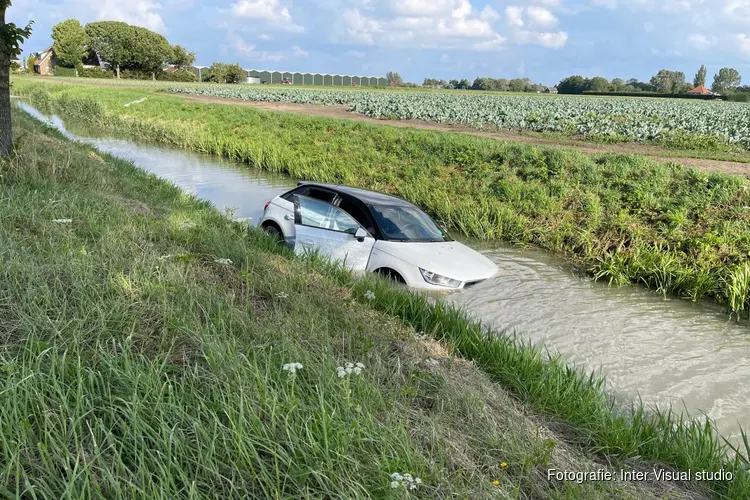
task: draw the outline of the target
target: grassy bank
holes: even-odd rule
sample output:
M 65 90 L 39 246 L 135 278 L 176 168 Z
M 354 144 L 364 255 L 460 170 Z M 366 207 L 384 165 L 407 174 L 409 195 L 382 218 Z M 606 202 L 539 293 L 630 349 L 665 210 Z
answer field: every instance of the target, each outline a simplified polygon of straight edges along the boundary
M 585 265 L 592 276 L 617 284 L 642 283 L 655 290 L 695 300 L 709 296 L 726 305 L 739 317 L 746 317 L 750 306 L 750 183 L 740 177 L 651 162 L 643 157 L 606 154 L 594 157 L 574 152 L 507 143 L 462 135 L 365 125 L 345 121 L 274 113 L 226 105 L 201 104 L 133 89 L 100 88 L 92 95 L 90 88 L 30 83 L 26 80 L 15 83 L 15 91 L 29 97 L 32 103 L 94 125 L 140 138 L 238 159 L 267 170 L 287 173 L 298 178 L 358 185 L 393 193 L 419 204 L 442 222 L 471 237 L 535 244 Z M 145 101 L 127 108 L 122 105 L 145 97 Z
M 3 335 L 0 416 L 0 489 L 4 495 L 42 498 L 135 496 L 142 497 L 406 497 L 405 488 L 391 488 L 391 473 L 411 473 L 423 482 L 412 494 L 420 497 L 523 498 L 660 498 L 676 493 L 681 498 L 703 498 L 705 489 L 719 497 L 742 498 L 750 492 L 750 477 L 744 457 L 732 455 L 710 426 L 617 407 L 598 381 L 505 336 L 492 336 L 457 310 L 379 281 L 359 280 L 315 262 L 298 260 L 266 238 L 129 164 L 67 141 L 22 113 L 14 114 L 18 149 L 11 162 L 0 165 L 0 328 Z M 547 482 L 547 470 L 650 469 L 654 464 L 685 470 L 732 471 L 734 479 L 700 484 L 665 482 Z M 339 377 L 337 367 L 362 362 L 362 373 Z M 303 365 L 294 375 L 282 368 L 291 362 Z

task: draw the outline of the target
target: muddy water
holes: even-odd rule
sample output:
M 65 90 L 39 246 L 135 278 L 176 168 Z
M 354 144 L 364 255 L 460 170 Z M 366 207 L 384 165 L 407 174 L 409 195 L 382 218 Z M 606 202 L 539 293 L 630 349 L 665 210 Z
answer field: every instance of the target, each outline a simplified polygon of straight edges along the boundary
M 468 242 L 493 260 L 501 267 L 498 277 L 465 291 L 461 291 L 445 297 L 501 330 L 515 331 L 522 337 L 561 353 L 570 361 L 591 370 L 601 369 L 607 377 L 609 386 L 623 399 L 642 399 L 647 405 L 674 406 L 677 411 L 685 408 L 697 418 L 703 411 L 712 418 L 726 437 L 736 438 L 740 426 L 750 429 L 750 327 L 729 320 L 720 307 L 707 302 L 695 303 L 674 299 L 664 300 L 661 296 L 640 287 L 611 288 L 571 272 L 563 262 L 539 250 Z M 172 182 L 187 191 L 212 202 L 219 209 L 232 208 L 237 217 L 251 217 L 258 222 L 265 202 L 296 184 L 291 178 L 252 170 L 244 166 L 212 157 L 114 138 L 94 137 L 55 117 L 44 116 L 20 101 L 19 106 L 54 126 L 71 138 L 92 144 L 101 150 L 132 161 L 140 167 Z

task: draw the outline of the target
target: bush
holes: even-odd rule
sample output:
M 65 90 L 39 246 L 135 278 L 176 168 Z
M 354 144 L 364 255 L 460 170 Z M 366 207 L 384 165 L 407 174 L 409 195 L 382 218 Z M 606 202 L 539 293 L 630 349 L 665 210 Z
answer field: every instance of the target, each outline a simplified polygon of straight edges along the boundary
M 74 77 L 76 76 L 76 72 L 75 68 L 71 68 L 59 66 L 54 67 L 54 74 L 55 76 L 64 77 Z
M 97 78 L 110 79 L 114 78 L 114 74 L 111 71 L 99 68 L 81 68 L 78 73 L 79 77 L 88 78 Z
M 153 76 L 151 72 L 139 70 L 124 69 L 120 71 L 120 78 L 123 79 L 146 80 L 152 80 Z
M 171 73 L 163 72 L 157 75 L 157 79 L 164 81 L 187 82 L 197 82 L 198 80 L 197 76 L 189 70 L 179 70 Z
M 728 100 L 732 102 L 748 102 L 750 99 L 750 94 L 746 93 L 734 93 L 728 96 Z

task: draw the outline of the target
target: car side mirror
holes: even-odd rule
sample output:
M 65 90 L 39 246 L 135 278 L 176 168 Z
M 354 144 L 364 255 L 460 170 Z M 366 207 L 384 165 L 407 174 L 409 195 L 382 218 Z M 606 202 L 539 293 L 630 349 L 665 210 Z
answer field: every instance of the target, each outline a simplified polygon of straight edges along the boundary
M 361 228 L 358 228 L 354 234 L 354 236 L 359 242 L 363 242 L 366 237 L 368 236 L 368 232 L 364 229 L 360 227 Z

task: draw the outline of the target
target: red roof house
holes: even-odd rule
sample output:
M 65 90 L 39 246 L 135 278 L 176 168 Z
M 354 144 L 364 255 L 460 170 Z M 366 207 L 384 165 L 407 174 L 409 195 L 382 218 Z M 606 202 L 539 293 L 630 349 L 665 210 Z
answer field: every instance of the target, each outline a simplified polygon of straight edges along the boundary
M 705 85 L 700 85 L 691 90 L 686 93 L 690 94 L 694 94 L 709 95 L 713 93 L 704 86 Z

